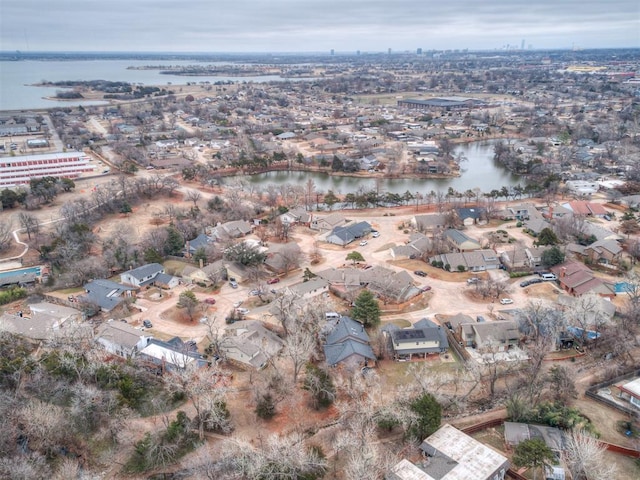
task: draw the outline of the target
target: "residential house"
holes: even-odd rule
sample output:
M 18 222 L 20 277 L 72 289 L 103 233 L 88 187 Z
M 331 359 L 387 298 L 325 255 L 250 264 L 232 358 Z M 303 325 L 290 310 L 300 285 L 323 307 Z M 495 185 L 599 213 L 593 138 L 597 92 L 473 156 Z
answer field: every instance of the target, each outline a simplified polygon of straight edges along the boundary
M 389 336 L 391 347 L 393 351 L 395 359 L 404 359 L 413 360 L 414 355 L 418 358 L 425 358 L 430 354 L 437 354 L 446 352 L 449 346 L 445 330 L 440 326 L 432 322 L 426 318 L 424 318 L 409 328 L 402 329 L 392 324 L 384 327 L 383 331 Z
M 537 268 L 542 266 L 542 254 L 551 247 L 547 246 L 542 247 L 529 247 L 525 248 L 526 260 L 526 266 L 533 269 Z
M 449 245 L 457 251 L 461 252 L 477 250 L 481 248 L 481 246 L 479 242 L 471 238 L 464 233 L 458 230 L 452 229 L 447 229 L 444 233 L 446 241 L 450 244 Z
M 211 285 L 217 283 L 226 278 L 226 269 L 223 260 L 218 260 L 200 268 L 192 265 L 186 265 L 183 269 L 181 275 L 182 279 L 187 282 L 200 283 L 207 285 Z
M 265 367 L 271 359 L 278 354 L 284 345 L 283 340 L 274 333 L 266 328 L 260 321 L 241 321 L 228 326 L 225 330 L 225 335 L 219 344 L 220 353 L 227 359 L 241 366 L 261 369 Z
M 460 325 L 457 333 L 464 345 L 468 347 L 472 347 L 478 350 L 489 348 L 495 349 L 499 351 L 506 351 L 519 343 L 520 336 L 516 322 L 511 320 L 500 320 L 488 322 L 474 322 Z
M 302 208 L 294 208 L 280 215 L 280 218 L 283 224 L 290 225 L 297 224 L 310 225 L 312 218 L 312 214 L 304 209 Z
M 506 250 L 500 254 L 500 260 L 503 265 L 509 270 L 514 270 L 523 269 L 528 266 L 528 259 L 527 254 L 525 248 L 519 248 L 514 246 L 513 249 Z
M 368 335 L 362 324 L 343 315 L 337 322 L 326 338 L 324 346 L 324 350 L 326 361 L 329 366 L 336 366 L 340 364 L 352 366 L 362 366 L 376 361 L 376 357 L 370 345 Z
M 299 268 L 300 259 L 302 258 L 302 252 L 298 244 L 294 242 L 290 242 L 286 244 L 270 244 L 264 264 L 267 269 L 277 274 L 285 274 L 295 269 Z
M 385 302 L 398 303 L 403 303 L 420 294 L 420 289 L 414 285 L 414 278 L 406 271 L 397 272 L 381 267 L 377 266 L 371 269 L 362 271 L 361 277 L 361 284 L 366 284 L 368 289 L 375 294 Z
M 471 226 L 476 224 L 483 225 L 487 223 L 487 214 L 486 209 L 477 207 L 473 208 L 459 208 L 455 209 L 456 216 L 457 216 L 464 226 Z
M 75 309 L 46 302 L 29 305 L 30 314 L 26 315 L 21 312 L 17 314 L 3 313 L 0 317 L 0 331 L 5 331 L 28 338 L 32 340 L 50 340 L 60 333 L 62 329 L 66 326 L 70 328 L 71 325 L 77 326 L 83 318 L 82 312 Z
M 147 345 L 151 337 L 144 335 L 142 331 L 131 326 L 123 322 L 110 320 L 98 327 L 96 335 L 96 342 L 102 345 L 108 352 L 127 359 L 132 358 Z
M 206 248 L 209 244 L 213 242 L 213 238 L 210 237 L 204 234 L 201 234 L 193 239 L 186 242 L 185 247 L 183 253 L 186 258 L 191 258 L 195 252 L 202 248 L 202 249 Z
M 532 425 L 523 423 L 511 422 L 504 422 L 504 431 L 505 443 L 512 448 L 517 446 L 520 443 L 527 440 L 540 439 L 555 453 L 559 456 L 565 448 L 565 438 L 563 433 L 560 429 L 552 427 L 539 425 Z
M 421 443 L 419 447 L 426 459 L 416 464 L 404 459 L 394 466 L 391 473 L 385 478 L 389 480 L 504 480 L 506 472 L 509 468 L 509 460 L 499 453 L 470 436 L 446 423 Z
M 616 240 L 599 240 L 583 248 L 584 254 L 591 262 L 610 265 L 619 263 L 623 250 L 622 246 Z
M 179 337 L 175 337 L 165 342 L 154 338 L 149 340 L 146 346 L 139 351 L 139 357 L 161 368 L 162 371 L 184 369 L 191 366 L 198 368 L 204 367 L 209 363 L 198 352 L 191 350 Z
M 479 272 L 483 271 L 492 270 L 500 268 L 501 263 L 495 251 L 491 249 L 481 249 L 476 251 L 464 252 L 457 252 L 438 255 L 429 258 L 429 262 L 442 262 L 443 265 L 449 265 L 451 271 L 457 271 L 464 267 L 463 271 Z
M 465 314 L 459 313 L 447 319 L 445 323 L 446 327 L 455 332 L 458 331 L 460 326 L 464 324 L 469 324 L 474 322 L 474 319 L 470 316 Z
M 102 311 L 106 312 L 110 311 L 128 298 L 131 298 L 136 289 L 135 287 L 124 285 L 105 279 L 95 279 L 84 285 L 85 294 L 77 297 L 79 301 L 89 302 L 99 306 Z
M 214 227 L 208 227 L 205 232 L 206 235 L 214 239 L 214 241 L 222 241 L 230 239 L 239 238 L 247 235 L 252 232 L 252 227 L 250 223 L 244 220 L 236 220 L 217 225 Z
M 125 272 L 120 275 L 120 280 L 122 284 L 129 285 L 139 288 L 153 283 L 157 275 L 165 272 L 163 266 L 157 263 L 151 263 Z
M 311 219 L 310 228 L 314 230 L 325 231 L 330 231 L 346 222 L 346 218 L 344 216 L 341 212 L 335 212 L 325 216 L 321 217 L 315 216 Z
M 579 262 L 573 261 L 566 261 L 561 264 L 551 267 L 550 271 L 556 275 L 559 283 L 562 288 L 573 296 L 581 296 L 588 292 L 592 292 L 604 297 L 615 298 L 615 287 L 611 284 L 599 278 L 595 277 L 594 273 L 585 265 Z
M 431 238 L 430 239 L 421 233 L 414 233 L 409 234 L 409 243 L 402 245 L 391 247 L 389 251 L 392 258 L 397 259 L 405 258 L 410 259 L 420 258 L 431 250 L 432 246 Z
M 365 236 L 372 231 L 371 225 L 365 221 L 355 223 L 351 223 L 347 225 L 335 227 L 326 237 L 326 242 L 338 245 L 345 246 L 357 239 Z
M 602 218 L 608 213 L 601 204 L 591 202 L 583 201 L 579 201 L 575 200 L 564 204 L 562 206 L 572 211 L 574 215 L 586 217 L 589 216 L 595 217 Z
M 448 223 L 448 216 L 445 214 L 431 214 L 429 215 L 417 215 L 411 218 L 410 222 L 413 228 L 423 233 L 436 231 L 445 229 Z
M 285 287 L 286 293 L 302 298 L 312 298 L 329 292 L 329 282 L 319 276 L 306 281 Z
M 530 212 L 536 210 L 536 207 L 532 204 L 522 204 L 515 206 L 511 206 L 507 208 L 513 218 L 520 221 L 526 220 L 530 218 Z
M 621 397 L 629 401 L 631 404 L 640 409 L 640 378 L 638 378 L 620 386 L 621 393 Z

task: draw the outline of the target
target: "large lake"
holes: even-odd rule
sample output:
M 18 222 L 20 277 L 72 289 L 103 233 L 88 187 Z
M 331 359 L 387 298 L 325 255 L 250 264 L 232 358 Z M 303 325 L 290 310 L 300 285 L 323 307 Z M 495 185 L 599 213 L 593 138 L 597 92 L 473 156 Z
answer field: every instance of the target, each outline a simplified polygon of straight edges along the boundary
M 432 191 L 446 191 L 450 187 L 462 193 L 468 189 L 480 188 L 484 194 L 494 189 L 500 189 L 504 186 L 513 186 L 519 183 L 524 186 L 524 181 L 521 177 L 510 172 L 493 160 L 495 140 L 489 140 L 460 145 L 456 148 L 454 154 L 462 153 L 468 159 L 462 163 L 461 176 L 443 179 L 420 179 L 414 178 L 392 179 L 369 179 L 356 177 L 336 176 L 313 172 L 285 172 L 281 171 L 240 177 L 233 177 L 225 179 L 225 183 L 229 184 L 240 179 L 251 183 L 265 185 L 271 184 L 278 185 L 286 184 L 305 185 L 310 178 L 314 181 L 316 191 L 324 192 L 331 190 L 337 194 L 356 193 L 360 188 L 364 191 L 370 191 L 376 189 L 376 181 L 381 192 L 397 193 L 402 194 L 408 190 L 414 194 L 418 192 L 424 194 Z
M 180 66 L 193 65 L 199 63 L 194 61 L 158 60 L 94 60 L 72 61 L 40 61 L 27 60 L 0 62 L 0 110 L 18 110 L 43 109 L 68 106 L 104 104 L 106 102 L 77 101 L 61 102 L 42 98 L 49 96 L 54 96 L 60 87 L 36 87 L 31 85 L 48 81 L 52 82 L 70 80 L 90 81 L 97 80 L 120 81 L 148 85 L 183 85 L 189 82 L 209 82 L 213 83 L 221 81 L 252 82 L 283 81 L 282 76 L 264 76 L 234 77 L 164 75 L 158 70 L 143 70 L 127 69 L 127 67 L 136 67 L 152 65 L 165 65 Z M 200 65 L 210 65 L 223 64 L 228 62 L 205 62 Z

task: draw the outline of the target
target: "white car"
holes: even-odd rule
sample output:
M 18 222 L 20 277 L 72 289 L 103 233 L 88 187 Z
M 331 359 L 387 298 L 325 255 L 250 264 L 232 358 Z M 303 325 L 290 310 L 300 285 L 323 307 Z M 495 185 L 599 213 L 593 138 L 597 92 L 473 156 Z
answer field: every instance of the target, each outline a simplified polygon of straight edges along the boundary
M 375 238 L 379 237 L 380 236 L 380 232 L 376 231 L 372 233 L 372 237 Z
M 366 246 L 368 244 L 367 240 L 363 240 L 358 244 L 361 246 Z
M 249 310 L 245 308 L 237 308 L 236 311 L 241 314 L 243 315 L 247 315 L 249 312 Z
M 513 300 L 509 298 L 504 298 L 500 300 L 500 302 L 502 305 L 513 304 Z

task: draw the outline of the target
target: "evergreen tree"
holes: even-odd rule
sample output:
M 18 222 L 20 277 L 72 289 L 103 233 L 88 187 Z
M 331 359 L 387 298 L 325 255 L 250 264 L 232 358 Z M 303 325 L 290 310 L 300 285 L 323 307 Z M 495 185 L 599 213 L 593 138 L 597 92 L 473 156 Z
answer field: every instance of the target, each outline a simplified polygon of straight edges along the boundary
M 355 305 L 352 310 L 351 314 L 352 318 L 360 322 L 366 326 L 377 326 L 380 321 L 380 308 L 376 299 L 370 291 L 365 289 L 358 296 L 355 301 Z

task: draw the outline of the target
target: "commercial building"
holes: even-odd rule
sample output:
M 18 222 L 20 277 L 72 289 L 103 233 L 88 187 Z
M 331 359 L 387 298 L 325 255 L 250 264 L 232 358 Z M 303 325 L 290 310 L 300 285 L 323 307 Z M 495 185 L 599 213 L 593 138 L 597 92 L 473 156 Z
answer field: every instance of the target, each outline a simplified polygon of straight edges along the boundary
M 90 158 L 82 152 L 66 152 L 62 153 L 51 153 L 0 158 L 0 187 L 9 187 L 28 184 L 32 178 L 52 177 L 61 178 L 77 178 L 83 173 L 93 172 L 94 168 L 90 163 Z

